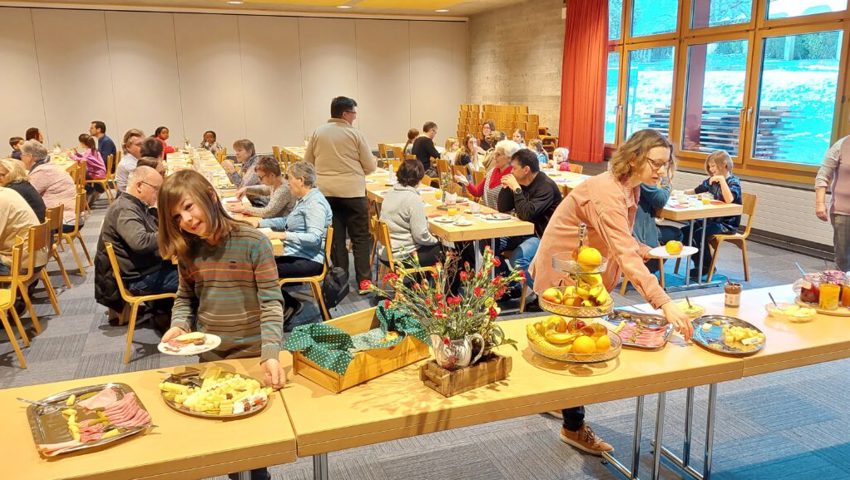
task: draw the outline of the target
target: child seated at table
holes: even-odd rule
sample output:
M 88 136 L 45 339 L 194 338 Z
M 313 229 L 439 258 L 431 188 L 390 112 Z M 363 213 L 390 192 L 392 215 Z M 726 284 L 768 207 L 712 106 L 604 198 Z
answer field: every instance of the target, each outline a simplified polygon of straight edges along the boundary
M 705 163 L 705 170 L 709 177 L 694 189 L 685 191 L 686 194 L 710 194 L 713 200 L 729 203 L 742 204 L 742 192 L 739 178 L 732 174 L 733 162 L 728 153 L 722 150 L 716 150 L 707 157 Z M 705 223 L 705 246 L 703 258 L 702 276 L 707 275 L 712 259 L 712 251 L 707 246 L 713 236 L 719 234 L 734 233 L 740 225 L 741 215 L 735 216 L 708 218 Z M 692 245 L 701 249 L 703 221 L 696 221 L 693 232 Z M 687 239 L 690 229 L 690 223 L 682 228 L 683 237 Z M 692 277 L 697 278 L 698 264 L 690 272 Z M 695 262 L 700 261 L 695 258 Z
M 552 163 L 552 167 L 560 171 L 570 171 L 570 166 L 568 158 L 569 153 L 569 149 L 565 147 L 559 147 L 554 150 L 553 154 Z

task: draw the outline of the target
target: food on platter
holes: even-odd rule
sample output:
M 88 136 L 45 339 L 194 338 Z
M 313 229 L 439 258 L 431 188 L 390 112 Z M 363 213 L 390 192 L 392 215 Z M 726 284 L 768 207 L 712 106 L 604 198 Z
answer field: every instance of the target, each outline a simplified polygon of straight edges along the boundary
M 270 388 L 264 388 L 258 380 L 235 373 L 222 371 L 220 367 L 211 367 L 202 372 L 189 372 L 189 374 L 173 375 L 160 384 L 161 395 L 168 405 L 180 411 L 199 416 L 211 417 L 236 416 L 251 414 L 264 408 L 269 400 Z
M 587 246 L 579 248 L 576 256 L 576 260 L 580 267 L 585 271 L 593 271 L 600 267 L 603 262 L 602 254 L 595 248 Z
M 723 343 L 732 348 L 743 349 L 742 346 L 756 345 L 764 342 L 765 337 L 763 333 L 753 328 L 729 325 L 727 324 L 722 326 L 722 333 Z
M 689 317 L 693 320 L 701 316 L 705 313 L 705 308 L 692 302 L 688 303 L 685 299 L 676 303 L 677 306 Z
M 604 325 L 574 318 L 569 320 L 557 315 L 550 316 L 527 325 L 527 336 L 533 351 L 549 358 L 565 361 L 603 361 L 614 357 L 619 353 L 620 339 L 616 334 L 609 332 Z
M 793 304 L 781 303 L 777 305 L 770 303 L 765 307 L 769 316 L 799 323 L 811 321 L 817 313 L 817 309 Z
M 124 384 L 105 384 L 80 388 L 54 395 L 40 401 L 41 406 L 29 407 L 27 413 L 39 453 L 44 456 L 53 456 L 64 453 L 96 447 L 147 430 L 151 425 L 151 417 L 130 387 Z
M 601 277 L 597 274 L 591 274 L 580 278 L 578 285 L 560 288 L 556 287 L 551 287 L 545 290 L 542 295 L 543 299 L 551 303 L 573 306 L 581 306 L 590 307 L 608 305 L 612 300 L 608 292 L 601 283 Z
M 748 322 L 734 317 L 719 315 L 704 315 L 695 320 L 694 342 L 707 349 L 714 352 L 738 356 L 754 354 L 762 349 L 766 342 L 766 337 L 763 332 Z
M 665 346 L 674 327 L 661 315 L 633 312 L 622 310 L 615 310 L 608 318 L 608 322 L 620 324 L 613 330 L 621 337 L 624 346 L 628 346 L 646 349 L 654 349 Z
M 195 355 L 212 350 L 219 346 L 221 342 L 221 338 L 217 335 L 200 332 L 195 331 L 180 335 L 166 342 L 162 342 L 158 344 L 158 350 L 162 353 L 170 355 Z
M 681 253 L 683 249 L 683 245 L 681 241 L 671 240 L 665 244 L 665 249 L 669 255 L 677 255 Z

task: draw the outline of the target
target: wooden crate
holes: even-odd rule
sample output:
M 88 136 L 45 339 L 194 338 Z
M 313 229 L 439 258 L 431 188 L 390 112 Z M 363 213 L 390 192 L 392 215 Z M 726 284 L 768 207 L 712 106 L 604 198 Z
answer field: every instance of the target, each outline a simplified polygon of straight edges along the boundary
M 447 370 L 439 366 L 433 360 L 426 363 L 420 367 L 420 379 L 425 385 L 446 397 L 462 393 L 498 381 L 506 379 L 512 368 L 512 358 L 493 354 L 485 360 L 480 361 L 473 366 L 453 371 Z
M 313 362 L 300 352 L 293 352 L 293 362 L 294 372 L 307 378 L 330 391 L 337 393 L 413 363 L 429 357 L 430 353 L 428 345 L 409 335 L 398 344 L 387 348 L 356 352 L 344 375 L 323 368 Z M 379 326 L 375 307 L 325 322 L 341 329 L 352 335 L 366 332 Z

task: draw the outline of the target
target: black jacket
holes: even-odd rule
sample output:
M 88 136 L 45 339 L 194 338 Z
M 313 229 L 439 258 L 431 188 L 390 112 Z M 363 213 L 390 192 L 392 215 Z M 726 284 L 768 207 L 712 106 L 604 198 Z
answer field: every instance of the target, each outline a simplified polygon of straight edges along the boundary
M 498 199 L 498 211 L 505 213 L 515 211 L 518 218 L 535 224 L 535 235 L 541 237 L 556 208 L 563 199 L 558 185 L 543 172 L 538 172 L 534 180 L 527 186 L 521 186 L 521 193 L 516 193 L 504 187 L 500 192 Z
M 418 158 L 422 163 L 426 172 L 431 168 L 430 158 L 440 158 L 440 154 L 434 145 L 433 140 L 426 136 L 420 136 L 415 139 L 410 152 Z
M 124 303 L 121 299 L 105 247 L 105 242 L 112 242 L 126 288 L 128 282 L 134 282 L 163 268 L 163 260 L 159 255 L 157 240 L 158 223 L 156 209 L 149 207 L 132 195 L 126 194 L 116 199 L 109 207 L 105 215 L 95 257 L 95 298 L 98 303 L 119 311 L 123 308 Z

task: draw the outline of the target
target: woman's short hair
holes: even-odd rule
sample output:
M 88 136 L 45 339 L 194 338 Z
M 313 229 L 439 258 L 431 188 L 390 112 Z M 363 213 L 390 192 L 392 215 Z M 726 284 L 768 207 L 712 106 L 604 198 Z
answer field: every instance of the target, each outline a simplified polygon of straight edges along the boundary
M 491 130 L 491 134 L 493 130 L 494 132 L 495 130 L 495 121 L 493 120 L 487 120 L 482 124 L 482 128 L 483 130 L 483 126 L 489 126 Z
M 398 183 L 404 186 L 414 187 L 418 185 L 424 176 L 425 173 L 423 164 L 418 160 L 404 160 L 401 164 L 396 175 Z
M 27 141 L 22 145 L 21 150 L 22 154 L 28 154 L 32 156 L 34 162 L 38 162 L 47 159 L 49 154 L 47 148 L 41 143 L 37 139 L 32 139 Z
M 715 150 L 706 157 L 704 166 L 706 173 L 710 175 L 709 165 L 712 163 L 718 167 L 724 166 L 727 172 L 731 172 L 734 165 L 732 158 L 725 150 Z
M 501 140 L 495 145 L 495 150 L 501 150 L 509 159 L 520 149 L 520 145 L 512 140 Z
M 249 157 L 255 156 L 256 154 L 254 143 L 250 140 L 246 139 L 240 139 L 233 142 L 233 147 L 236 151 L 236 149 L 241 149 L 246 151 L 249 153 Z
M 316 183 L 316 174 L 315 167 L 311 164 L 305 161 L 301 160 L 290 165 L 288 172 L 288 175 L 302 180 L 306 186 L 315 187 Z
M 668 149 L 670 153 L 668 161 L 671 165 L 667 168 L 672 172 L 674 160 L 672 150 L 672 145 L 668 139 L 658 131 L 651 129 L 644 129 L 636 132 L 623 144 L 615 151 L 611 158 L 609 165 L 609 169 L 614 176 L 620 181 L 624 181 L 630 177 L 637 171 L 642 168 L 647 161 L 647 156 L 650 150 L 656 147 L 663 147 Z
M 14 183 L 28 179 L 27 173 L 21 161 L 9 158 L 4 159 L 0 159 L 0 168 L 6 171 L 5 183 L 0 183 L 3 185 Z
M 276 176 L 280 176 L 282 172 L 278 161 L 274 157 L 270 156 L 261 156 L 255 165 L 255 171 L 260 170 L 266 174 L 270 174 Z

